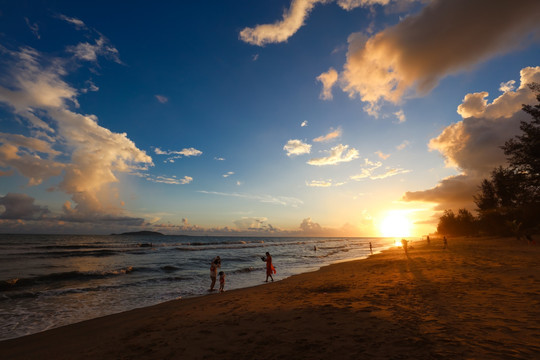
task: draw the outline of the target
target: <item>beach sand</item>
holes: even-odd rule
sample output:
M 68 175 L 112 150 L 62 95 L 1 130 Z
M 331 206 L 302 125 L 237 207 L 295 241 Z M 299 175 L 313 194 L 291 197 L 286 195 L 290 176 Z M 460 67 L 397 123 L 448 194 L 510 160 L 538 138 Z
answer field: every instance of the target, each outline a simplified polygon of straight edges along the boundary
M 423 241 L 414 242 L 407 258 L 402 248 L 394 248 L 366 259 L 327 266 L 318 271 L 255 287 L 178 300 L 79 323 L 20 338 L 0 342 L 0 359 L 335 359 L 540 359 L 540 246 L 531 246 L 511 238 L 489 238 L 455 239 L 449 238 L 447 250 L 443 250 L 441 240 L 432 241 L 430 247 Z M 279 258 L 274 258 L 275 263 L 279 274 Z

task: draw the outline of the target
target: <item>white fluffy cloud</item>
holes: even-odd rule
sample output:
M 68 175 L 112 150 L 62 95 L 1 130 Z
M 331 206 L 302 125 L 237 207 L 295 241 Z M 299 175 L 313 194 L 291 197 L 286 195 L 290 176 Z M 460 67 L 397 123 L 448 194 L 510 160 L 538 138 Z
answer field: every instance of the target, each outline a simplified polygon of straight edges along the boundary
M 311 145 L 305 143 L 300 140 L 296 139 L 291 139 L 284 145 L 283 150 L 285 150 L 286 151 L 288 156 L 300 155 L 305 154 L 309 154 L 311 150 Z
M 535 104 L 535 97 L 526 84 L 533 82 L 540 82 L 540 67 L 529 67 L 521 70 L 520 87 L 514 91 L 508 90 L 490 103 L 485 98 L 489 95 L 484 92 L 465 96 L 464 102 L 460 107 L 459 113 L 464 116 L 463 120 L 451 125 L 444 129 L 440 135 L 430 141 L 429 146 L 431 150 L 437 150 L 444 156 L 447 166 L 459 169 L 463 173 L 444 179 L 434 188 L 422 191 L 408 192 L 403 196 L 405 201 L 424 201 L 438 203 L 437 209 L 465 207 L 470 209 L 474 207 L 472 196 L 478 191 L 478 186 L 483 178 L 487 178 L 495 167 L 505 164 L 506 160 L 501 147 L 506 141 L 520 133 L 519 126 L 520 121 L 530 121 L 530 116 L 521 110 L 523 104 Z M 470 97 L 482 98 L 481 102 L 472 102 Z
M 321 74 L 316 79 L 321 82 L 323 86 L 320 96 L 321 99 L 325 100 L 329 100 L 333 99 L 332 90 L 333 86 L 335 85 L 338 80 L 338 73 L 335 69 L 331 68 L 326 72 Z
M 517 48 L 530 33 L 538 35 L 538 18 L 540 18 L 540 2 L 533 0 L 525 0 L 517 2 L 501 1 L 495 7 L 492 0 L 457 0 L 447 1 L 435 0 L 428 3 L 419 14 L 407 17 L 398 24 L 369 37 L 362 34 L 352 34 L 349 38 L 349 49 L 345 66 L 342 74 L 343 88 L 351 96 L 358 95 L 361 100 L 369 103 L 368 110 L 374 108 L 380 99 L 397 103 L 408 90 L 414 88 L 421 94 L 430 91 L 443 77 L 469 68 L 473 65 L 497 55 Z
M 311 165 L 320 166 L 331 165 L 335 165 L 342 162 L 349 162 L 359 157 L 358 151 L 354 148 L 350 148 L 346 145 L 339 144 L 330 150 L 330 155 L 326 157 L 314 158 L 310 159 L 307 163 Z
M 407 16 L 397 24 L 371 36 L 361 33 L 352 33 L 348 39 L 349 46 L 347 60 L 340 75 L 333 68 L 316 78 L 323 83 L 322 99 L 332 99 L 331 87 L 339 80 L 343 90 L 353 97 L 357 96 L 366 103 L 364 110 L 373 116 L 378 116 L 381 101 L 400 102 L 405 94 L 414 90 L 420 94 L 425 94 L 435 87 L 440 80 L 448 75 L 467 70 L 476 64 L 501 54 L 517 49 L 527 41 L 538 40 L 540 33 L 537 23 L 540 16 L 540 4 L 537 0 L 501 1 L 494 5 L 492 0 L 431 0 L 418 14 Z M 277 43 L 286 41 L 301 27 L 316 4 L 333 2 L 330 0 L 292 0 L 290 7 L 283 15 L 283 19 L 272 24 L 265 24 L 243 29 L 239 38 L 248 43 L 261 46 L 268 43 Z M 403 9 L 415 0 L 337 0 L 337 4 L 345 10 L 376 5 L 392 6 Z
M 77 96 L 79 92 L 67 84 L 62 78 L 68 74 L 62 59 L 49 58 L 30 48 L 24 48 L 18 51 L 11 51 L 1 48 L 2 53 L 9 59 L 5 61 L 8 67 L 10 76 L 0 79 L 0 101 L 14 114 L 28 121 L 28 125 L 35 137 L 18 134 L 2 134 L 1 139 L 0 161 L 3 167 L 17 170 L 20 174 L 28 178 L 30 185 L 35 185 L 52 176 L 63 176 L 57 187 L 70 195 L 77 206 L 65 205 L 65 220 L 90 219 L 119 212 L 111 202 L 110 185 L 118 181 L 115 173 L 136 171 L 152 165 L 152 160 L 147 154 L 136 147 L 126 134 L 114 133 L 98 124 L 96 116 L 79 114 L 71 109 L 78 107 Z M 61 155 L 70 160 L 57 160 Z

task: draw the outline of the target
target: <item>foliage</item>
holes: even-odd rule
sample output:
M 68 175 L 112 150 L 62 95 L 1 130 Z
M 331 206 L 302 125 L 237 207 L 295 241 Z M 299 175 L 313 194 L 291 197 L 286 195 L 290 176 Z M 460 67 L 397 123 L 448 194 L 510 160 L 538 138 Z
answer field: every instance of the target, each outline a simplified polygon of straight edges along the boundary
M 445 210 L 443 215 L 439 220 L 437 228 L 437 233 L 452 236 L 467 236 L 476 235 L 477 231 L 477 221 L 474 217 L 468 210 L 463 208 L 458 210 L 457 216 L 452 210 Z
M 532 120 L 520 122 L 520 127 L 522 134 L 505 142 L 502 148 L 507 158 L 508 164 L 507 168 L 499 167 L 493 170 L 489 179 L 484 179 L 479 186 L 479 191 L 474 197 L 474 201 L 477 207 L 478 217 L 476 218 L 465 209 L 460 209 L 457 216 L 450 210 L 446 210 L 440 219 L 437 229 L 439 233 L 449 235 L 471 235 L 477 232 L 502 235 L 519 234 L 523 231 L 527 232 L 533 229 L 538 229 L 540 221 L 540 83 L 529 84 L 529 88 L 536 93 L 536 97 L 539 103 L 533 106 L 529 105 L 523 105 L 523 110 L 532 116 Z

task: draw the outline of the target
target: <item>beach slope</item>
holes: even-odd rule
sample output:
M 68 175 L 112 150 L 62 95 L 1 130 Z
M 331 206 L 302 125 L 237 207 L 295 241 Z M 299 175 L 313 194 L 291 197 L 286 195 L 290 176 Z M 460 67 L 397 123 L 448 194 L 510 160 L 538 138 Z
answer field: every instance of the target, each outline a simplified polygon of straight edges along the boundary
M 440 241 L 432 241 L 431 245 L 414 242 L 407 257 L 401 248 L 394 248 L 366 259 L 327 266 L 318 271 L 255 287 L 194 298 L 178 300 L 79 323 L 20 338 L 0 342 L 0 359 L 11 359 L 256 359 L 531 359 L 540 357 L 540 246 L 530 246 L 510 238 L 481 238 L 477 239 L 449 239 L 448 249 L 444 250 Z M 274 259 L 278 268 L 280 259 Z

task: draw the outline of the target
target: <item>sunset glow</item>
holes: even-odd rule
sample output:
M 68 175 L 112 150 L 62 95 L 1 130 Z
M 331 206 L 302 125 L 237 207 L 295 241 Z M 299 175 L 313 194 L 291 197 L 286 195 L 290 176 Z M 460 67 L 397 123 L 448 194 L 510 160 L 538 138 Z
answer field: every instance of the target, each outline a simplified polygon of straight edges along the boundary
M 386 237 L 407 237 L 411 236 L 411 223 L 407 216 L 403 212 L 392 211 L 382 220 L 379 228 L 381 236 Z
M 520 132 L 521 106 L 537 101 L 526 84 L 540 81 L 538 22 L 539 1 L 525 1 L 463 1 L 372 0 L 368 1 L 271 0 L 249 1 L 164 2 L 131 8 L 128 16 L 114 16 L 125 12 L 125 4 L 116 1 L 90 9 L 79 2 L 61 0 L 53 2 L 6 2 L 0 8 L 0 224 L 4 232 L 98 233 L 151 230 L 167 234 L 248 236 L 418 236 L 435 231 L 438 217 L 444 209 L 474 208 L 473 197 L 481 180 L 507 161 L 500 145 Z M 406 213 L 422 207 L 411 220 L 399 215 L 380 215 L 397 208 Z

